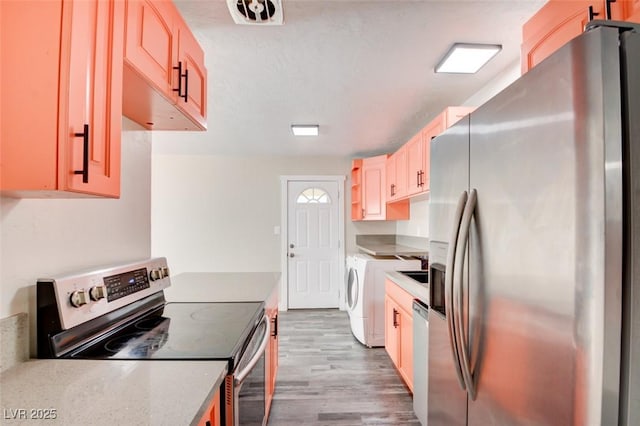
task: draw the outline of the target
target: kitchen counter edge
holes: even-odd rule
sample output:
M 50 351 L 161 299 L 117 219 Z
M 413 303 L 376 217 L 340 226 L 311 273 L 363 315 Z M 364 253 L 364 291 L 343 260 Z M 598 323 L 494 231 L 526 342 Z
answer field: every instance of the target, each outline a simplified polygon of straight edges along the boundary
M 39 419 L 51 424 L 77 425 L 152 424 L 156 425 L 197 424 L 204 415 L 225 377 L 228 364 L 224 361 L 83 360 L 76 359 L 32 359 L 14 366 L 0 375 L 1 394 L 0 398 L 5 424 L 27 424 Z
M 425 284 L 421 283 L 406 276 L 399 272 L 394 271 L 390 271 L 386 273 L 387 278 L 392 281 L 415 298 L 418 299 L 428 306 L 430 301 L 429 290 L 429 284 Z
M 393 244 L 374 244 L 366 246 L 357 245 L 358 250 L 371 255 L 376 256 L 409 256 L 428 257 L 428 251 L 426 250 L 412 247 Z

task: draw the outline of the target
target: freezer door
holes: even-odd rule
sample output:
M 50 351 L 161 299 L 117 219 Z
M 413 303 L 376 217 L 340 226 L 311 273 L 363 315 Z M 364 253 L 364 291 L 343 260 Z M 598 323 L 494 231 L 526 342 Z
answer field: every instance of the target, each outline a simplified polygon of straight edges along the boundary
M 620 66 L 617 29 L 601 28 L 584 34 L 554 54 L 471 115 L 470 189 L 477 189 L 477 205 L 470 232 L 469 279 L 464 288 L 469 301 L 468 347 L 477 395 L 475 401 L 469 399 L 468 424 L 476 426 L 501 425 L 617 425 L 619 384 L 622 229 Z
M 453 217 L 461 192 L 468 190 L 469 180 L 469 116 L 465 116 L 459 121 L 431 142 L 430 153 L 430 204 L 429 219 L 430 241 L 448 243 L 453 223 Z
M 451 306 L 445 306 L 444 287 L 445 276 L 453 273 L 446 268 L 448 250 L 455 241 L 449 241 L 452 237 L 457 207 L 462 193 L 468 190 L 469 170 L 469 117 L 467 116 L 432 141 L 430 159 L 431 182 L 430 197 L 430 294 L 428 364 L 428 426 L 447 426 L 466 425 L 467 417 L 467 394 L 459 383 L 456 364 L 457 360 L 450 337 L 447 319 L 452 320 Z
M 624 34 L 622 46 L 626 54 L 624 75 L 626 84 L 625 117 L 627 139 L 624 150 L 624 175 L 628 190 L 625 202 L 625 211 L 628 222 L 626 235 L 625 262 L 626 281 L 623 291 L 623 352 L 621 408 L 621 426 L 630 426 L 636 424 L 640 418 L 640 255 L 640 119 L 640 49 L 640 32 Z

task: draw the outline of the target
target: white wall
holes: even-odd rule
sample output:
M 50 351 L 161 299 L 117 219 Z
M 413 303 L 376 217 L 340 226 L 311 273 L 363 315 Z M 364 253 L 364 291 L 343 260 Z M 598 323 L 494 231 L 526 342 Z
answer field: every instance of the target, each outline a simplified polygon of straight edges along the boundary
M 421 198 L 419 199 L 414 199 L 410 200 L 410 220 L 396 222 L 396 228 L 394 233 L 398 235 L 413 236 L 427 238 L 429 237 L 429 202 L 428 198 Z
M 152 164 L 152 254 L 158 256 L 166 256 L 173 274 L 189 271 L 280 271 L 280 235 L 274 235 L 274 226 L 280 226 L 280 175 L 347 175 L 350 169 L 350 159 L 334 157 L 254 157 L 166 155 L 154 154 Z M 347 251 L 351 240 L 355 241 L 355 228 L 350 220 L 350 213 L 346 213 Z M 346 190 L 346 212 L 350 204 L 350 190 Z M 350 183 L 347 179 L 345 186 L 350 189 Z
M 38 278 L 58 275 L 90 267 L 150 257 L 150 190 L 151 152 L 149 132 L 142 131 L 133 123 L 124 118 L 123 125 L 121 199 L 22 199 L 0 198 L 1 217 L 0 228 L 1 241 L 0 262 L 0 319 L 23 311 L 29 313 L 32 324 L 35 317 L 35 283 Z
M 464 102 L 461 104 L 467 106 L 480 106 L 507 87 L 521 76 L 521 68 L 520 61 L 519 59 L 507 67 L 486 84 L 484 87 L 474 94 Z

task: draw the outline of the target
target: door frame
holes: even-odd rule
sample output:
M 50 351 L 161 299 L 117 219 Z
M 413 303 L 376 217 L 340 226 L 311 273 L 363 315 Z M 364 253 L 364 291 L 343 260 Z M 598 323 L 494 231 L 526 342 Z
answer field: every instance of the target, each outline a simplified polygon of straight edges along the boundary
M 338 240 L 338 277 L 344 277 L 345 271 L 345 200 L 344 191 L 346 176 L 342 175 L 280 175 L 281 187 L 281 221 L 280 225 L 281 235 L 281 273 L 279 307 L 279 311 L 288 311 L 288 262 L 286 254 L 289 239 L 288 232 L 288 183 L 294 181 L 332 181 L 336 183 L 338 187 L 338 231 L 339 235 Z M 338 282 L 338 286 L 344 283 Z

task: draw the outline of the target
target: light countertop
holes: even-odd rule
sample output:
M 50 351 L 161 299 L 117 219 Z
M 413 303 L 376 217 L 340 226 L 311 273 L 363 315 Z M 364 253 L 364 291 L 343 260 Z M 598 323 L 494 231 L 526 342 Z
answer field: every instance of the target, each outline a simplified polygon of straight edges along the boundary
M 356 235 L 356 246 L 360 251 L 375 256 L 416 256 L 425 258 L 428 257 L 428 250 L 429 242 L 428 238 L 410 236 L 381 234 L 383 235 Z
M 168 302 L 262 302 L 267 300 L 275 287 L 279 285 L 281 273 L 277 272 L 187 272 L 171 277 L 171 286 L 165 290 L 165 297 Z
M 3 425 L 40 424 L 81 425 L 183 425 L 196 424 L 201 419 L 224 378 L 227 370 L 227 363 L 223 361 L 132 361 L 64 359 L 25 361 L 0 375 L 0 402 Z
M 363 245 L 357 245 L 357 248 L 363 252 L 367 253 L 374 256 L 392 256 L 396 255 L 403 256 L 424 256 L 428 255 L 428 251 L 423 249 L 396 244 L 388 243 L 372 243 L 365 246 Z
M 394 271 L 386 272 L 386 276 L 395 283 L 414 297 L 420 300 L 425 304 L 429 305 L 430 296 L 429 295 L 429 284 L 424 284 L 410 278 L 403 274 L 399 272 Z

